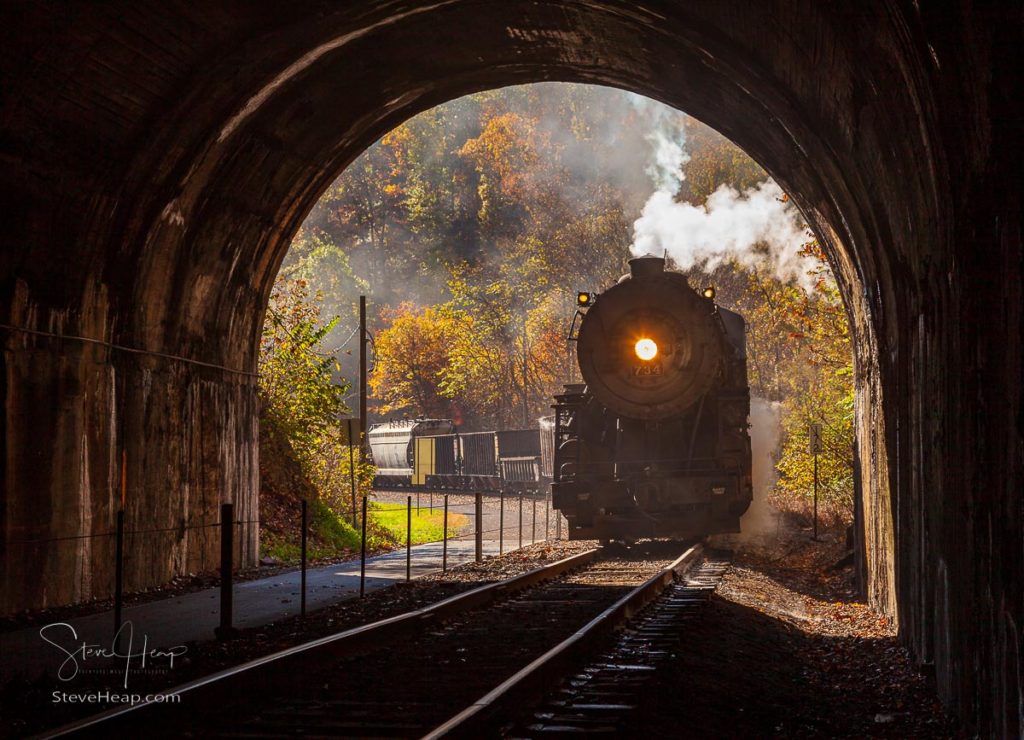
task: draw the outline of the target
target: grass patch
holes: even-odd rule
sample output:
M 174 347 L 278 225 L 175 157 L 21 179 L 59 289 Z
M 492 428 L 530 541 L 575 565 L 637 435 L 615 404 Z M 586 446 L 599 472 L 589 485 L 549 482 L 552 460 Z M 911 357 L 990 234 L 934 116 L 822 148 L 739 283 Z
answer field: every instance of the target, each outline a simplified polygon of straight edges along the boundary
M 347 518 L 334 512 L 327 504 L 320 500 L 312 500 L 309 507 L 310 535 L 307 545 L 307 555 L 310 560 L 330 559 L 359 552 L 361 533 L 358 528 L 353 528 Z M 300 533 L 297 520 L 294 529 L 281 533 L 261 531 L 260 556 L 269 556 L 286 565 L 297 564 L 301 560 Z M 389 531 L 375 525 L 371 515 L 367 536 L 367 547 L 369 552 L 387 551 L 398 546 L 398 538 Z M 403 528 L 401 538 L 403 542 L 405 533 Z
M 348 518 L 335 512 L 322 500 L 312 500 L 309 505 L 310 533 L 308 544 L 308 556 L 311 561 L 332 559 L 341 556 L 359 556 L 361 528 L 353 528 Z M 405 546 L 406 534 L 406 505 L 399 503 L 379 503 L 370 501 L 367 537 L 367 550 L 372 554 L 393 550 Z M 291 517 L 289 523 L 295 518 L 294 526 L 283 532 L 261 531 L 260 556 L 270 556 L 283 565 L 299 564 L 301 556 L 299 528 L 297 518 Z M 414 507 L 412 522 L 412 544 L 419 544 L 441 540 L 443 536 L 443 510 L 423 507 L 417 515 Z M 469 524 L 468 516 L 449 512 L 449 537 L 457 536 L 459 530 Z
M 412 510 L 412 544 L 418 544 L 437 541 L 443 539 L 444 510 L 422 507 L 418 514 L 415 505 Z M 404 544 L 407 531 L 407 505 L 399 503 L 371 503 L 370 514 L 371 520 L 390 532 L 398 541 Z M 448 537 L 455 536 L 459 530 L 470 522 L 466 515 L 449 512 L 448 521 Z
M 299 562 L 301 557 L 301 551 L 298 543 L 289 541 L 272 534 L 261 536 L 261 557 L 270 557 L 283 564 L 290 564 Z M 319 556 L 310 552 L 310 557 L 315 558 Z
M 325 547 L 337 550 L 344 549 L 358 549 L 360 545 L 361 534 L 357 529 L 353 528 L 349 522 L 329 508 L 323 501 L 316 499 L 311 502 L 310 511 L 312 530 L 320 541 Z

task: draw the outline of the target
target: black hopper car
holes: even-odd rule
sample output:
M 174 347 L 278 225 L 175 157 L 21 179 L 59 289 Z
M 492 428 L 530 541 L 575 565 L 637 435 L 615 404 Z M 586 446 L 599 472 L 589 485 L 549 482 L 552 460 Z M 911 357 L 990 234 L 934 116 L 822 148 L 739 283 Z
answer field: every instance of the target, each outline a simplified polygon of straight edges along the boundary
M 378 469 L 373 486 L 380 490 L 412 488 L 426 490 L 539 492 L 548 490 L 550 478 L 542 473 L 540 431 L 536 429 L 459 433 L 450 420 L 417 419 L 386 422 L 370 426 L 367 436 L 374 462 Z
M 697 293 L 682 274 L 664 270 L 664 259 L 647 256 L 630 260 L 630 274 L 599 295 L 580 293 L 581 317 L 577 338 L 577 357 L 584 384 L 569 385 L 555 398 L 552 503 L 568 520 L 570 538 L 632 541 L 644 537 L 682 538 L 739 531 L 739 520 L 752 501 L 751 450 L 748 425 L 749 405 L 743 316 L 715 304 L 712 291 Z

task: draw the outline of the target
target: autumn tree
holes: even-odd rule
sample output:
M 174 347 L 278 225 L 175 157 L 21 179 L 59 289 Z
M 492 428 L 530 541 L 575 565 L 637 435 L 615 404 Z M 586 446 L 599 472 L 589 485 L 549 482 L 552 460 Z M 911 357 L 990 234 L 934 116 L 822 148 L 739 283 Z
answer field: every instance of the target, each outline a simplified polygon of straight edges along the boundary
M 266 432 L 286 442 L 307 477 L 320 493 L 322 501 L 337 513 L 344 512 L 351 498 L 345 494 L 348 490 L 351 466 L 340 417 L 351 412 L 343 399 L 350 383 L 337 376 L 338 367 L 337 358 L 323 344 L 337 318 L 322 318 L 319 295 L 310 295 L 308 284 L 302 279 L 278 281 L 271 296 L 260 346 L 258 389 L 260 404 L 260 423 Z M 369 486 L 373 470 L 356 456 L 354 472 L 363 490 Z
M 386 310 L 383 318 L 388 326 L 375 337 L 376 367 L 370 378 L 371 389 L 375 398 L 379 400 L 381 412 L 436 418 L 451 417 L 449 399 L 441 395 L 453 347 L 457 340 L 458 325 L 446 306 L 418 308 L 412 303 L 406 302 L 393 309 Z
M 809 450 L 809 426 L 818 423 L 822 430 L 822 453 L 818 458 L 820 498 L 837 513 L 848 519 L 853 515 L 854 413 L 853 354 L 847 316 L 836 284 L 818 242 L 810 242 L 803 251 L 811 262 L 816 278 L 813 293 L 800 295 L 781 308 L 787 316 L 790 330 L 788 336 L 797 349 L 794 359 L 789 365 L 783 415 L 783 445 L 778 467 L 780 476 L 777 488 L 781 494 L 806 498 L 813 488 L 814 459 Z
M 336 359 L 322 351 L 322 343 L 337 319 L 321 320 L 319 305 L 311 300 L 306 282 L 301 280 L 290 280 L 278 284 L 271 297 L 260 348 L 259 387 L 263 416 L 288 437 L 299 458 L 310 459 L 331 428 L 335 419 L 348 409 L 343 400 L 348 384 L 335 381 L 333 371 L 337 369 Z
M 681 184 L 678 199 L 694 204 L 701 204 L 723 184 L 742 192 L 763 182 L 767 177 L 765 171 L 740 148 L 711 128 L 692 118 L 687 119 L 685 129 L 686 147 L 690 157 L 685 165 L 685 178 Z
M 767 269 L 748 269 L 734 264 L 721 266 L 708 275 L 695 270 L 690 282 L 715 284 L 718 302 L 741 313 L 746 318 L 748 378 L 752 396 L 782 403 L 781 449 L 777 451 L 779 474 L 772 499 L 782 509 L 802 510 L 812 495 L 814 461 L 809 452 L 809 425 L 815 423 L 822 425 L 824 449 L 819 461 L 820 496 L 840 519 L 852 517 L 853 487 L 853 354 L 846 314 L 832 273 L 818 243 L 811 241 L 803 249 L 808 271 L 814 278 L 810 291 L 793 282 L 782 282 Z
M 386 135 L 378 145 L 370 149 L 347 169 L 344 177 L 338 179 L 324 195 L 327 224 L 331 225 L 335 240 L 348 244 L 348 254 L 361 265 L 366 280 L 374 284 L 382 283 L 387 279 L 389 270 L 404 256 L 407 248 L 406 228 L 401 205 L 405 196 L 405 160 L 403 148 L 404 131 L 400 128 Z

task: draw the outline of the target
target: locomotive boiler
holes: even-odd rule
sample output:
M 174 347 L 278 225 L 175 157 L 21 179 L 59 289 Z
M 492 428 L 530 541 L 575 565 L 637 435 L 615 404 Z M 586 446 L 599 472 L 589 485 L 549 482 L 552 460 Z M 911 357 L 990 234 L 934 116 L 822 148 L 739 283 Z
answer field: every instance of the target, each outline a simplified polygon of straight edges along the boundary
M 739 520 L 752 501 L 750 438 L 748 428 L 749 402 L 745 353 L 745 323 L 742 316 L 715 304 L 712 290 L 698 294 L 681 273 L 666 271 L 664 259 L 646 256 L 629 260 L 630 272 L 601 294 L 581 293 L 576 354 L 584 383 L 569 385 L 555 398 L 552 502 L 568 518 L 570 538 L 633 541 L 645 537 L 681 538 L 739 531 Z

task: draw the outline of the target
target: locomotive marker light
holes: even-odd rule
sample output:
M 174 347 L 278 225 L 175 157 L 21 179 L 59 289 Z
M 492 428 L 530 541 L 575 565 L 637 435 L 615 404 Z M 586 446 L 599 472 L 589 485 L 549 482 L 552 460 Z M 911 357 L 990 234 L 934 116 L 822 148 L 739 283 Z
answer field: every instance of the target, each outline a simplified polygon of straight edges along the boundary
M 655 358 L 658 353 L 658 347 L 655 341 L 649 338 L 641 338 L 635 343 L 634 350 L 638 358 L 644 361 L 649 361 Z
M 594 297 L 593 293 L 584 291 L 579 291 L 577 295 L 577 306 L 585 308 L 593 304 Z
M 715 288 L 713 286 L 709 286 L 703 289 L 703 296 L 708 299 L 714 299 L 716 294 Z

